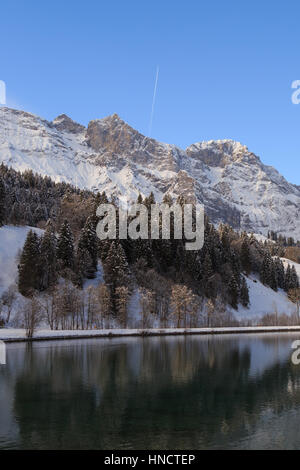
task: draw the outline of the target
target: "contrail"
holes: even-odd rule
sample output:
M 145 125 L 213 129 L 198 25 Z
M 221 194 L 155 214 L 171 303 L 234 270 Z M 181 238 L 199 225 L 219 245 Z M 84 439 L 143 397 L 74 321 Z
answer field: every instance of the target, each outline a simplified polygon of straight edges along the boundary
M 153 96 L 152 105 L 151 115 L 150 119 L 148 136 L 150 137 L 151 136 L 152 128 L 153 117 L 154 113 L 155 103 L 157 88 L 159 73 L 159 66 L 157 66 L 155 84 Z

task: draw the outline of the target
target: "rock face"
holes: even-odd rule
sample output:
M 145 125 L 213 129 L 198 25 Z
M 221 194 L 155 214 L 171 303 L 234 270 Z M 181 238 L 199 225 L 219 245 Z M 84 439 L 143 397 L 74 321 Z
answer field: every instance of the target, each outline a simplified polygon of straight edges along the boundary
M 269 229 L 300 239 L 300 187 L 289 183 L 272 167 L 264 165 L 259 158 L 240 143 L 230 140 L 213 141 L 196 143 L 184 150 L 172 145 L 161 143 L 145 136 L 132 128 L 115 114 L 100 120 L 92 120 L 87 128 L 75 122 L 64 114 L 57 117 L 52 123 L 31 114 L 7 108 L 0 108 L 0 161 L 21 171 L 29 169 L 52 178 L 56 181 L 66 181 L 78 186 L 96 191 L 105 191 L 122 199 L 135 200 L 139 194 L 148 195 L 152 190 L 158 202 L 162 200 L 164 194 L 168 193 L 174 198 L 183 193 L 188 200 L 202 202 L 213 223 L 226 222 L 236 228 L 266 234 Z

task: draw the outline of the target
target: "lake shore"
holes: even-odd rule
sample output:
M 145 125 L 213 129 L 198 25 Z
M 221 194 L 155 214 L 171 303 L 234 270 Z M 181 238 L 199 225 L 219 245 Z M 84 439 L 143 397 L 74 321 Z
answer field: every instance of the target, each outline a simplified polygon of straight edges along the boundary
M 33 338 L 27 338 L 26 333 L 24 329 L 0 329 L 0 341 L 8 342 L 41 341 L 78 339 L 101 338 L 126 337 L 135 336 L 145 337 L 149 336 L 188 335 L 215 335 L 226 334 L 259 333 L 300 332 L 300 325 L 298 326 L 267 326 L 245 327 L 227 327 L 205 328 L 174 328 L 142 329 L 114 329 L 92 330 L 52 330 L 40 329 L 35 332 Z

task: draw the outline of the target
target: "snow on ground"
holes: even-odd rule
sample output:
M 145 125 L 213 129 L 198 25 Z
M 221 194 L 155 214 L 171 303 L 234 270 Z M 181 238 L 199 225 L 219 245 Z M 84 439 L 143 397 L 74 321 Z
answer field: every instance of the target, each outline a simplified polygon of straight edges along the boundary
M 253 233 L 253 235 L 257 240 L 257 241 L 262 242 L 264 243 L 265 241 L 273 243 L 276 243 L 273 240 L 269 239 L 265 236 L 261 234 L 255 233 Z M 248 236 L 251 236 L 252 234 L 252 233 L 248 233 Z
M 40 234 L 44 232 L 40 229 L 27 226 L 11 226 L 7 225 L 0 228 L 0 295 L 12 284 L 16 281 L 17 275 L 17 263 L 16 259 L 19 252 L 23 247 L 28 233 L 31 229 Z
M 282 332 L 300 331 L 300 326 L 270 326 L 268 327 L 230 327 L 208 328 L 188 328 L 142 329 L 114 329 L 92 330 L 54 330 L 40 329 L 35 331 L 33 339 L 40 340 L 78 338 L 99 337 L 138 336 L 171 335 L 194 334 L 198 334 L 202 335 L 209 334 L 228 334 L 251 333 Z M 13 341 L 26 340 L 26 334 L 24 329 L 0 329 L 0 341 Z
M 238 312 L 233 310 L 233 312 L 237 319 L 242 320 L 259 318 L 266 314 L 275 313 L 277 308 L 277 314 L 285 314 L 290 315 L 295 313 L 296 309 L 295 305 L 289 301 L 285 292 L 280 289 L 277 292 L 259 282 L 258 277 L 251 275 L 246 279 L 249 290 L 250 304 L 249 308 L 246 308 L 239 305 Z

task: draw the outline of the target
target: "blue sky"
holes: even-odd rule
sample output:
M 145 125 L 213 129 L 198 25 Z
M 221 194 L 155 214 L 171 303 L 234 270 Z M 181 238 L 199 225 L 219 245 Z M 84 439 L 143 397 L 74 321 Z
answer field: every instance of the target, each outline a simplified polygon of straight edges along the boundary
M 160 70 L 152 132 L 152 136 L 162 141 L 175 144 L 183 148 L 197 141 L 213 139 L 231 138 L 242 142 L 262 158 L 263 162 L 274 166 L 291 182 L 300 184 L 300 107 L 291 103 L 292 82 L 300 78 L 300 31 L 299 24 L 300 4 L 296 1 L 204 1 L 199 0 L 103 1 L 54 0 L 50 2 L 10 0 L 1 3 L 0 53 L 0 80 L 6 81 L 8 105 L 35 113 L 50 120 L 62 112 L 85 125 L 89 120 L 117 113 L 131 125 L 143 133 L 148 133 L 156 66 L 160 66 Z

